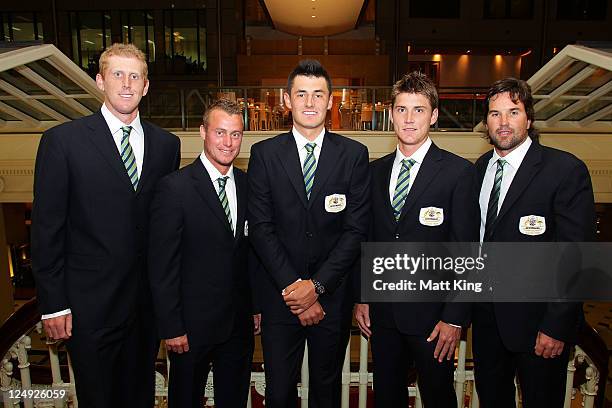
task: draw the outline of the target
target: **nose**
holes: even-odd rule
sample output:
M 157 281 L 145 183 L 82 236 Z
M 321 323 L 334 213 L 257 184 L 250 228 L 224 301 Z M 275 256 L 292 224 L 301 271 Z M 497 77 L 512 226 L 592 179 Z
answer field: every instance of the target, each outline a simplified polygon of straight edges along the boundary
M 227 133 L 223 136 L 222 142 L 224 146 L 229 147 L 232 145 L 231 135 Z
M 408 110 L 405 115 L 404 117 L 404 121 L 405 123 L 409 123 L 413 122 L 413 115 L 412 111 Z
M 508 125 L 509 121 L 509 115 L 507 113 L 503 113 L 500 115 L 501 125 L 503 126 Z
M 131 81 L 128 75 L 125 75 L 123 78 L 122 83 L 122 87 L 127 89 L 130 88 L 130 83 Z
M 312 95 L 307 95 L 306 98 L 306 106 L 310 107 L 314 105 L 314 96 Z

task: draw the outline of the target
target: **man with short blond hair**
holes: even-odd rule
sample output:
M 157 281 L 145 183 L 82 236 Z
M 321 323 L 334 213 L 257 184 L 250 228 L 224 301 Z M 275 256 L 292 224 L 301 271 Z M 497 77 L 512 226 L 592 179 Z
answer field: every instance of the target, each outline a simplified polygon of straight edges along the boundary
M 140 119 L 138 105 L 148 91 L 147 66 L 142 52 L 132 45 L 114 44 L 102 54 L 96 84 L 104 94 L 104 103 L 99 111 L 89 116 L 60 125 L 45 132 L 41 139 L 36 160 L 32 222 L 32 261 L 43 325 L 49 339 L 66 341 L 72 361 L 79 404 L 85 407 L 152 407 L 154 402 L 154 365 L 158 342 L 151 313 L 151 297 L 146 275 L 149 207 L 154 185 L 163 176 L 178 168 L 180 157 L 180 143 L 177 137 Z
M 209 106 L 204 114 L 200 132 L 205 147 L 193 163 L 165 177 L 158 183 L 151 207 L 151 235 L 149 253 L 149 271 L 160 337 L 164 339 L 170 360 L 168 399 L 170 408 L 198 408 L 203 406 L 205 385 L 211 366 L 214 374 L 215 406 L 241 408 L 246 406 L 250 385 L 250 377 L 253 348 L 253 333 L 259 332 L 259 316 L 251 316 L 253 309 L 248 267 L 249 245 L 246 215 L 247 193 L 247 174 L 232 165 L 240 150 L 243 133 L 243 120 L 239 106 L 230 100 L 220 99 Z

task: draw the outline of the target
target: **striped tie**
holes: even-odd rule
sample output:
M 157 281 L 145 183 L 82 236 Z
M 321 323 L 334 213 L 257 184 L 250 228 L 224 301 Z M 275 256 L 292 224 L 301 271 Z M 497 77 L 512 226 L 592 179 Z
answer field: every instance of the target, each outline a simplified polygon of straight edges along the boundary
M 219 188 L 218 195 L 223 208 L 230 226 L 230 229 L 233 233 L 233 226 L 231 212 L 228 200 L 225 189 L 226 183 L 229 176 L 224 176 L 217 179 L 218 185 L 219 183 Z
M 129 138 L 132 128 L 131 126 L 122 126 L 123 136 L 121 142 L 121 157 L 126 170 L 135 191 L 137 189 L 139 180 L 138 175 L 137 166 L 134 153 L 132 148 L 129 142 Z
M 402 167 L 398 176 L 397 182 L 393 198 L 392 203 L 393 210 L 396 221 L 400 220 L 401 213 L 408 193 L 408 189 L 410 185 L 410 170 L 416 161 L 412 159 L 403 159 L 402 162 Z
M 488 207 L 486 216 L 485 231 L 485 238 L 488 234 L 492 225 L 495 221 L 498 214 L 500 193 L 501 185 L 503 177 L 503 171 L 504 167 L 507 162 L 502 159 L 497 159 L 497 167 L 491 192 L 488 203 Z
M 314 150 L 316 146 L 316 143 L 309 143 L 305 145 L 307 152 L 303 167 L 303 173 L 305 188 L 307 198 L 309 200 L 312 189 L 314 181 L 315 172 L 317 163 L 316 164 L 316 159 L 314 154 Z

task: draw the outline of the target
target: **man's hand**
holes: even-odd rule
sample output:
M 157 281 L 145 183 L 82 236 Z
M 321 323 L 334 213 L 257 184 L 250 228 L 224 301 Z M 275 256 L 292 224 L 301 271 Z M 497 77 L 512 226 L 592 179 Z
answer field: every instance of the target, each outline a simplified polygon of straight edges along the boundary
M 563 351 L 564 347 L 564 342 L 553 338 L 541 332 L 538 332 L 536 340 L 535 349 L 535 354 L 544 358 L 555 358 L 559 356 Z
M 361 331 L 368 339 L 371 335 L 369 311 L 369 304 L 356 304 L 354 311 L 355 318 Z
M 70 338 L 72 334 L 72 315 L 70 314 L 60 316 L 56 317 L 42 320 L 43 326 L 45 330 L 47 337 L 51 340 L 66 340 Z
M 455 350 L 457 342 L 460 338 L 462 328 L 452 326 L 440 320 L 427 339 L 428 342 L 434 341 L 438 336 L 438 340 L 434 352 L 434 359 L 438 359 L 439 363 L 443 361 L 445 357 L 449 360 L 454 357 Z
M 315 291 L 315 287 L 311 280 L 299 280 L 286 287 L 282 292 L 283 298 L 286 304 L 291 310 L 292 313 L 296 315 L 300 315 L 313 305 L 318 298 L 318 295 Z
M 302 313 L 298 315 L 298 317 L 302 326 L 309 326 L 317 324 L 324 318 L 325 313 L 319 302 L 315 301 L 313 305 Z
M 166 350 L 181 354 L 189 351 L 189 347 L 187 335 L 186 334 L 181 336 L 169 339 L 165 339 Z
M 261 332 L 261 313 L 253 315 L 254 329 L 254 335 L 259 335 Z

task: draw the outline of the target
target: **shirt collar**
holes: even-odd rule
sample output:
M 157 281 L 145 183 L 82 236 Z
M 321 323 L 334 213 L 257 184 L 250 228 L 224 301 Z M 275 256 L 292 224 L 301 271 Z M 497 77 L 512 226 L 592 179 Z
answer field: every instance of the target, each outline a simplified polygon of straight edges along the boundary
M 101 106 L 101 112 L 110 130 L 112 135 L 118 132 L 125 124 L 113 114 L 109 110 L 105 103 Z M 140 118 L 138 113 L 134 120 L 128 125 L 132 127 L 132 132 L 136 131 L 139 135 L 144 136 L 144 132 L 141 123 Z
M 216 182 L 218 178 L 224 177 L 228 176 L 232 181 L 234 180 L 233 163 L 230 167 L 227 174 L 223 175 L 210 161 L 203 151 L 200 155 L 200 159 L 210 177 L 213 182 Z
M 519 168 L 531 145 L 533 140 L 528 136 L 523 142 L 512 151 L 504 157 L 502 159 L 504 160 L 515 170 Z M 497 160 L 501 158 L 494 148 L 492 157 L 489 162 L 488 168 L 492 167 L 493 165 L 497 163 Z
M 304 148 L 306 144 L 311 143 L 315 143 L 317 147 L 322 148 L 325 132 L 325 128 L 322 129 L 320 133 L 315 139 L 314 141 L 310 141 L 304 136 L 294 127 L 292 127 L 292 133 L 296 143 L 298 151 Z
M 396 151 L 396 155 L 394 165 L 399 163 L 405 159 L 413 159 L 417 163 L 421 164 L 423 162 L 424 158 L 433 142 L 431 140 L 428 136 L 426 140 L 410 157 L 405 156 L 401 151 L 398 144 Z

